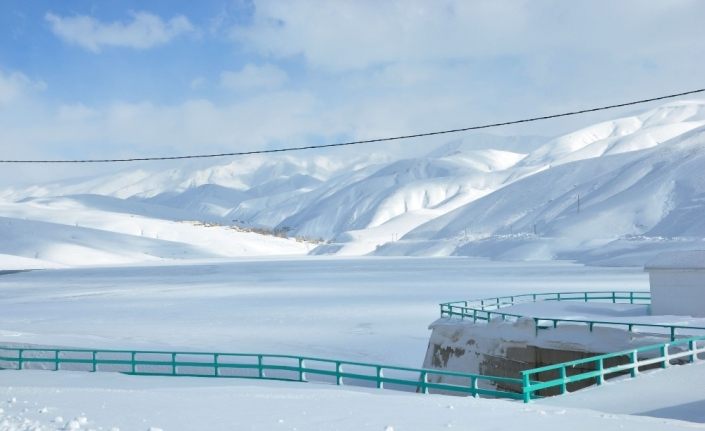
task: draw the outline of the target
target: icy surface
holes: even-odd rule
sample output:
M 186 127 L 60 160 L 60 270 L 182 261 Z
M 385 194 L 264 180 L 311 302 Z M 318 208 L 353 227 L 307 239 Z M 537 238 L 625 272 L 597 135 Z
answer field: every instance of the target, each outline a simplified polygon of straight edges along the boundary
M 264 259 L 184 265 L 47 270 L 11 274 L 0 277 L 0 341 L 26 343 L 105 347 L 185 348 L 218 351 L 284 353 L 356 359 L 412 366 L 421 366 L 429 337 L 428 325 L 439 317 L 438 303 L 447 301 L 532 292 L 570 290 L 647 289 L 647 275 L 638 269 L 593 268 L 567 263 L 501 263 L 462 258 L 308 258 L 295 259 Z

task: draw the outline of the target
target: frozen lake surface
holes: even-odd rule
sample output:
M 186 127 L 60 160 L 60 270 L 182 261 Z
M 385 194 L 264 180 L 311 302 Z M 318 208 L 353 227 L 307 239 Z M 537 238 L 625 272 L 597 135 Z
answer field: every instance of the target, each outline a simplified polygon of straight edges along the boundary
M 600 290 L 639 290 L 648 288 L 647 276 L 640 269 L 591 267 L 562 262 L 498 262 L 461 258 L 306 258 L 291 259 L 258 259 L 204 262 L 200 264 L 46 270 L 11 274 L 0 276 L 0 342 L 31 343 L 81 347 L 179 349 L 237 352 L 289 353 L 413 366 L 421 365 L 429 337 L 428 324 L 439 317 L 438 302 L 533 292 Z
M 460 258 L 323 258 L 210 260 L 186 265 L 163 265 L 44 270 L 0 275 L 0 342 L 105 348 L 126 348 L 236 352 L 288 353 L 421 367 L 428 341 L 428 324 L 439 318 L 439 302 L 536 292 L 611 290 L 647 290 L 649 281 L 640 268 L 589 267 L 563 262 L 497 262 Z M 641 410 L 633 399 L 628 382 L 608 385 L 604 400 L 596 390 L 556 400 L 557 406 L 523 404 L 509 401 L 420 395 L 310 384 L 239 381 L 211 379 L 133 377 L 113 374 L 34 371 L 3 371 L 0 419 L 11 429 L 58 429 L 118 426 L 122 429 L 148 429 L 152 426 L 172 430 L 245 428 L 250 429 L 428 430 L 458 427 L 471 422 L 476 429 L 496 429 L 496 425 L 550 429 L 690 429 L 698 424 L 661 419 L 618 415 L 632 413 L 698 421 L 702 397 L 698 384 L 690 385 L 690 373 L 703 367 L 681 367 L 679 384 L 672 391 L 687 394 L 676 399 L 649 398 L 648 406 Z M 645 375 L 634 381 L 640 393 L 651 394 L 671 376 L 667 371 L 652 379 Z M 574 408 L 599 409 L 610 414 Z M 686 384 L 691 390 L 679 391 Z

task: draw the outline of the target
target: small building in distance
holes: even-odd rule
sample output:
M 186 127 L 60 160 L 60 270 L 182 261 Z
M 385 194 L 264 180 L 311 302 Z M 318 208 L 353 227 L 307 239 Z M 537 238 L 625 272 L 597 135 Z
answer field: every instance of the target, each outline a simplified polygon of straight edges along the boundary
M 660 254 L 645 265 L 645 271 L 649 273 L 651 296 L 651 315 L 677 315 L 682 316 L 705 317 L 705 250 L 693 250 L 691 251 L 674 251 Z

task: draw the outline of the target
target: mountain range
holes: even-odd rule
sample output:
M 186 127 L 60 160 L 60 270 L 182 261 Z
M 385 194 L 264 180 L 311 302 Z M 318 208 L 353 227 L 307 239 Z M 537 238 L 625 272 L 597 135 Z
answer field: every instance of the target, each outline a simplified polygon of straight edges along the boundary
M 132 263 L 156 260 L 296 254 L 383 255 L 455 255 L 510 259 L 566 259 L 601 265 L 638 265 L 664 249 L 705 248 L 705 101 L 692 100 L 669 103 L 641 113 L 596 124 L 559 137 L 469 135 L 454 139 L 420 156 L 403 158 L 358 147 L 359 152 L 312 151 L 273 156 L 250 156 L 208 164 L 150 165 L 114 174 L 0 190 L 0 268 L 12 268 Z

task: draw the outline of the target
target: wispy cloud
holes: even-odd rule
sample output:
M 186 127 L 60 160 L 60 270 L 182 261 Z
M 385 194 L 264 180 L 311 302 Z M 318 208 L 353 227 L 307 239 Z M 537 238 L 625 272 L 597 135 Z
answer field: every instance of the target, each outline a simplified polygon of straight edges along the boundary
M 46 84 L 42 81 L 33 81 L 21 72 L 12 72 L 6 73 L 0 70 L 0 108 L 7 106 L 21 99 L 31 92 L 40 91 L 46 88 Z
M 265 64 L 260 66 L 252 64 L 248 64 L 238 71 L 225 71 L 220 74 L 220 85 L 230 90 L 239 91 L 271 89 L 280 87 L 289 79 L 285 71 L 271 64 Z
M 45 15 L 45 20 L 49 23 L 54 34 L 67 43 L 77 45 L 83 48 L 96 53 L 100 52 L 103 47 L 127 47 L 137 49 L 146 49 L 165 44 L 180 35 L 195 31 L 194 27 L 185 16 L 179 15 L 165 21 L 159 16 L 146 12 L 131 12 L 131 20 L 127 22 L 102 22 L 90 16 L 84 15 L 67 16 L 63 17 L 50 12 Z

